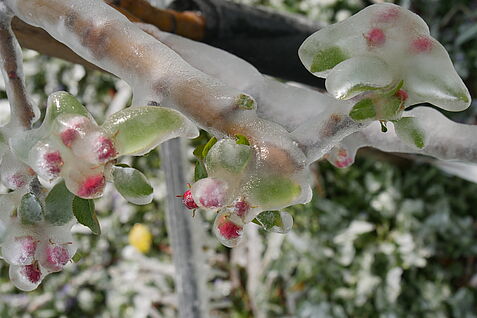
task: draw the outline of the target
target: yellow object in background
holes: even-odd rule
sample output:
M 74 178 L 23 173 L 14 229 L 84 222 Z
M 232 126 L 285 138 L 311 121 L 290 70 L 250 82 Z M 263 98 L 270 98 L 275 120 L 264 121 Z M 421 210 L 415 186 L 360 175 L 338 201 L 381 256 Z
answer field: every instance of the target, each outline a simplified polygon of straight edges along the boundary
M 133 246 L 141 252 L 146 254 L 150 250 L 152 242 L 152 235 L 147 226 L 137 223 L 132 228 L 128 236 L 129 244 Z

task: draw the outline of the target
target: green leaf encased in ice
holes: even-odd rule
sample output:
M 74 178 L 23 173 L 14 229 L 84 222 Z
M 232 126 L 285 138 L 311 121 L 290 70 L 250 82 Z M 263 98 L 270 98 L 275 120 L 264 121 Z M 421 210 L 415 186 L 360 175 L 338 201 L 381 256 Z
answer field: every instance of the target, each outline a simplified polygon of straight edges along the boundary
M 217 143 L 217 139 L 216 137 L 212 137 L 204 146 L 202 149 L 201 156 L 202 154 L 202 158 L 198 158 L 201 159 L 205 159 L 211 148 Z
M 288 205 L 296 199 L 301 194 L 301 186 L 289 178 L 278 176 L 267 177 L 264 177 L 253 183 L 251 191 L 252 194 L 258 202 L 257 204 L 264 207 L 274 206 L 275 207 L 280 206 L 282 207 Z
M 350 112 L 350 117 L 354 120 L 360 121 L 361 120 L 367 120 L 375 118 L 376 114 L 375 106 L 372 100 L 368 98 L 362 100 L 355 104 Z
M 65 224 L 73 218 L 73 214 L 72 205 L 74 195 L 67 189 L 64 180 L 54 186 L 50 191 L 45 200 L 44 216 L 46 221 L 52 224 L 57 226 Z
M 18 214 L 22 223 L 25 224 L 34 224 L 41 221 L 43 217 L 43 209 L 39 199 L 32 193 L 26 193 L 22 198 L 20 204 L 18 208 Z
M 47 111 L 45 117 L 45 122 L 51 122 L 55 119 L 61 114 L 67 113 L 68 114 L 76 114 L 84 116 L 89 118 L 90 115 L 86 108 L 74 97 L 70 94 L 61 90 L 60 92 L 56 92 L 50 95 L 48 99 L 48 104 Z
M 237 174 L 244 170 L 250 160 L 252 153 L 251 147 L 244 144 L 238 144 L 235 140 L 227 139 L 223 139 L 216 144 L 211 149 L 205 159 L 205 163 L 208 171 L 218 169 L 224 169 L 230 173 Z
M 130 167 L 126 167 L 114 166 L 112 169 L 112 175 L 114 184 L 119 193 L 127 200 L 132 203 L 140 205 L 144 205 L 149 203 L 152 201 L 153 193 L 153 189 L 146 177 L 138 170 Z
M 263 229 L 270 232 L 280 233 L 285 234 L 283 233 L 287 233 L 291 230 L 293 223 L 293 219 L 289 213 L 282 211 L 264 211 L 257 216 L 252 222 L 262 226 Z
M 178 136 L 183 132 L 186 124 L 185 117 L 178 112 L 174 110 L 161 107 L 148 106 L 142 107 L 131 107 L 120 111 L 114 114 L 107 119 L 102 126 L 106 134 L 113 139 L 119 155 L 141 155 L 148 152 L 165 140 Z
M 244 136 L 239 134 L 237 134 L 235 135 L 236 141 L 237 144 L 241 144 L 245 145 L 250 146 L 250 144 L 247 137 Z
M 83 225 L 87 227 L 91 230 L 93 234 L 97 235 L 101 235 L 101 230 L 100 225 L 95 212 L 94 201 L 90 199 L 85 199 L 75 196 L 72 203 L 72 209 L 75 216 L 78 222 Z
M 197 160 L 196 163 L 194 171 L 194 180 L 195 182 L 201 179 L 209 177 L 204 163 L 202 160 Z
M 322 50 L 317 53 L 313 58 L 312 63 L 309 70 L 313 73 L 317 72 L 321 72 L 332 68 L 348 58 L 347 54 L 340 48 L 336 46 L 334 46 Z

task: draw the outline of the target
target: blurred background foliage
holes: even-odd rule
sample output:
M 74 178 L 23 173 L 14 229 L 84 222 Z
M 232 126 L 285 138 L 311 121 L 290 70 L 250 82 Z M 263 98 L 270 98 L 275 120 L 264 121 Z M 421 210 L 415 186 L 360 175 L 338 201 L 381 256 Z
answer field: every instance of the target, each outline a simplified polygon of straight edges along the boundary
M 202 213 L 195 219 L 204 232 L 204 254 L 212 317 L 433 317 L 477 317 L 477 185 L 446 174 L 426 161 L 383 158 L 369 155 L 361 155 L 352 167 L 338 170 L 325 162 L 315 163 L 312 170 L 316 183 L 314 199 L 311 203 L 288 209 L 296 221 L 289 235 L 266 233 L 251 225 L 247 230 L 248 241 L 233 250 L 220 246 L 211 232 L 213 213 Z M 155 202 L 139 207 L 127 203 L 111 188 L 96 204 L 103 232 L 99 238 L 80 225 L 74 226 L 74 230 L 83 258 L 77 263 L 71 264 L 62 272 L 48 276 L 36 292 L 20 293 L 9 283 L 6 264 L 0 261 L 0 317 L 175 317 L 174 272 L 164 218 L 164 203 L 165 189 L 157 150 L 143 157 L 123 160 L 144 171 L 155 187 Z M 25 70 L 28 88 L 35 102 L 44 109 L 47 95 L 57 90 L 66 90 L 80 98 L 100 123 L 109 114 L 129 104 L 132 94 L 125 83 L 110 76 L 25 50 Z M 402 2 L 421 15 L 430 26 L 432 34 L 446 46 L 459 72 L 475 96 L 477 92 L 477 4 L 473 1 L 452 1 L 424 0 Z M 304 15 L 325 23 L 332 23 L 343 19 L 373 2 L 356 0 L 245 0 L 248 4 L 263 5 Z M 476 101 L 470 110 L 456 116 L 457 120 L 476 123 Z M 142 252 L 130 244 L 148 238 L 148 231 L 153 235 L 150 249 L 142 247 Z M 127 238 L 136 223 L 146 225 L 132 241 Z M 7 108 L 6 95 L 3 90 L 0 94 L 0 113 Z M 189 157 L 192 161 L 192 147 L 188 146 Z

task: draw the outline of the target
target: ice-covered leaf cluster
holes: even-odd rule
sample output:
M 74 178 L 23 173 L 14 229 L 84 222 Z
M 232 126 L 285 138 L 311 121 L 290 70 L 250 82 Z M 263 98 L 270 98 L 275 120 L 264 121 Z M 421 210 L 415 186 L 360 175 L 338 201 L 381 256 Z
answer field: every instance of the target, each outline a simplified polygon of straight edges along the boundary
M 32 185 L 0 196 L 0 200 L 2 207 L 2 214 L 0 214 L 0 241 L 2 257 L 10 265 L 9 274 L 11 280 L 17 288 L 26 291 L 34 290 L 49 273 L 61 271 L 74 255 L 77 249 L 70 230 L 74 222 L 70 199 L 70 209 L 64 209 L 64 204 L 69 199 L 62 194 L 58 196 L 53 191 L 47 195 L 38 191 L 38 184 L 32 182 Z
M 368 7 L 346 20 L 323 29 L 310 36 L 300 47 L 299 55 L 306 68 L 315 75 L 326 78 L 326 85 L 328 92 L 338 99 L 349 99 L 364 92 L 372 93 L 369 98 L 372 107 L 355 115 L 356 119 L 393 119 L 399 112 L 400 106 L 383 104 L 399 104 L 400 99 L 404 107 L 424 102 L 429 102 L 441 108 L 451 111 L 461 111 L 467 108 L 471 102 L 469 92 L 456 72 L 444 47 L 430 35 L 428 26 L 419 16 L 394 4 L 381 4 Z M 387 89 L 394 94 L 386 96 L 387 103 L 381 101 Z M 396 96 L 395 103 L 391 96 Z
M 292 220 L 290 215 L 285 212 L 267 211 L 281 208 L 298 203 L 309 201 L 311 197 L 311 191 L 303 169 L 286 173 L 268 165 L 262 157 L 267 155 L 268 148 L 250 145 L 249 141 L 242 135 L 235 138 L 224 138 L 218 141 L 214 138 L 203 147 L 198 147 L 194 153 L 201 159 L 202 155 L 205 170 L 203 175 L 195 175 L 199 178 L 183 196 L 183 203 L 190 209 L 202 208 L 216 210 L 218 213 L 214 225 L 214 231 L 219 240 L 226 246 L 232 247 L 238 244 L 244 233 L 243 229 L 245 225 L 264 213 L 270 213 L 275 217 L 268 217 L 258 218 L 256 222 L 261 225 L 267 230 L 285 233 L 291 228 Z
M 115 159 L 123 155 L 140 155 L 148 152 L 165 140 L 181 135 L 194 136 L 196 129 L 179 113 L 173 110 L 150 106 L 130 108 L 118 112 L 107 118 L 103 125 L 98 126 L 87 110 L 72 96 L 65 92 L 56 92 L 49 97 L 45 119 L 39 128 L 26 131 L 11 138 L 10 142 L 13 153 L 36 173 L 43 180 L 53 182 L 62 176 L 69 191 L 81 198 L 88 199 L 96 198 L 102 195 L 107 180 L 113 181 L 119 192 L 132 202 L 138 204 L 146 204 L 152 200 L 152 189 L 143 175 L 132 168 L 113 166 Z
M 449 111 L 462 111 L 470 105 L 471 100 L 468 90 L 456 72 L 444 47 L 430 35 L 428 26 L 419 16 L 394 4 L 381 4 L 370 6 L 346 20 L 318 31 L 307 39 L 300 48 L 299 55 L 306 68 L 315 75 L 326 78 L 326 87 L 329 93 L 338 99 L 351 101 L 353 105 L 349 112 L 349 117 L 355 121 L 366 124 L 373 120 L 379 120 L 383 133 L 388 130 L 387 123 L 392 122 L 395 148 L 407 148 L 416 152 L 420 150 L 437 157 L 446 158 L 448 152 L 445 148 L 453 145 L 442 146 L 441 153 L 432 150 L 438 142 L 431 132 L 433 128 L 429 123 L 429 117 L 415 117 L 404 110 L 409 106 L 420 103 L 427 102 Z M 353 163 L 356 146 L 372 145 L 372 143 L 355 138 L 346 143 L 335 146 L 326 156 L 331 163 L 338 167 L 345 167 Z M 452 124 L 448 122 L 443 125 L 449 129 Z M 434 144 L 429 143 L 432 137 Z M 359 136 L 359 132 L 354 133 Z

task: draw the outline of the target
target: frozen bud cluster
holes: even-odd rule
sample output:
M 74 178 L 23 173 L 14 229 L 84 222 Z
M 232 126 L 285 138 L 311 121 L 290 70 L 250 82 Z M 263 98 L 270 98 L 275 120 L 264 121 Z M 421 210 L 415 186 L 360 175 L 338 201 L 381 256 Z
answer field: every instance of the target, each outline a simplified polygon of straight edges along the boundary
M 260 144 L 251 146 L 246 138 L 242 136 L 235 138 L 225 138 L 218 141 L 210 147 L 206 147 L 206 153 L 203 153 L 207 177 L 203 178 L 192 184 L 191 189 L 185 192 L 182 198 L 184 204 L 188 209 L 202 208 L 214 210 L 218 212 L 214 225 L 214 232 L 221 243 L 229 247 L 237 246 L 243 236 L 243 229 L 246 224 L 257 219 L 263 211 L 282 208 L 294 204 L 308 201 L 310 197 L 310 189 L 304 174 L 306 169 L 298 169 L 294 171 L 283 171 L 267 165 L 269 155 L 277 155 L 276 162 L 280 161 L 281 153 L 274 153 L 269 143 L 265 146 Z M 272 225 L 263 228 L 272 229 Z
M 315 75 L 326 78 L 326 89 L 337 99 L 349 99 L 367 91 L 372 96 L 383 95 L 382 90 L 391 90 L 393 94 L 381 97 L 393 103 L 392 95 L 405 106 L 428 102 L 449 111 L 461 111 L 467 108 L 471 101 L 469 92 L 456 72 L 444 47 L 430 35 L 428 26 L 419 16 L 394 4 L 376 4 L 366 8 L 348 19 L 320 30 L 305 40 L 299 50 L 299 55 L 306 68 Z M 379 118 L 390 114 L 379 114 L 381 105 L 375 105 L 375 115 L 371 106 L 360 119 Z M 384 109 L 395 115 L 400 107 L 396 110 Z M 376 101 L 371 98 L 373 105 Z M 394 91 L 399 85 L 403 85 Z
M 387 123 L 391 122 L 400 140 L 405 144 L 416 150 L 425 148 L 429 137 L 422 128 L 421 119 L 404 117 L 406 107 L 420 103 L 428 102 L 448 111 L 462 111 L 470 105 L 471 100 L 468 90 L 458 75 L 444 47 L 430 35 L 429 28 L 419 16 L 399 6 L 384 3 L 370 6 L 348 19 L 320 30 L 306 39 L 299 49 L 299 56 L 306 68 L 316 76 L 326 78 L 326 88 L 331 95 L 338 99 L 351 101 L 349 117 L 358 123 L 367 124 L 374 120 L 380 121 L 382 133 L 388 131 Z M 346 167 L 352 163 L 354 154 L 347 154 L 347 150 L 335 147 L 328 155 L 328 159 L 338 167 Z
M 18 190 L 1 196 L 0 201 L 4 209 L 0 223 L 0 242 L 2 258 L 10 265 L 9 274 L 10 278 L 14 285 L 21 290 L 28 291 L 35 289 L 48 274 L 60 271 L 67 265 L 76 252 L 76 247 L 71 232 L 71 227 L 73 223 L 73 215 L 67 211 L 57 211 L 47 200 L 40 199 L 32 193 L 22 190 Z M 67 199 L 63 197 L 61 201 Z
M 165 140 L 178 136 L 195 137 L 196 127 L 178 112 L 160 107 L 137 107 L 126 109 L 112 115 L 100 127 L 82 104 L 66 92 L 56 92 L 49 97 L 45 119 L 42 125 L 37 129 L 27 131 L 11 140 L 13 152 L 41 178 L 51 182 L 62 176 L 69 191 L 82 198 L 91 199 L 102 195 L 107 180 L 113 179 L 120 193 L 133 203 L 144 204 L 152 198 L 152 190 L 142 174 L 134 169 L 116 169 L 111 177 L 112 164 L 117 157 L 123 155 L 143 155 Z M 12 183 L 23 183 L 23 179 L 28 180 L 28 173 L 20 172 L 5 177 Z

